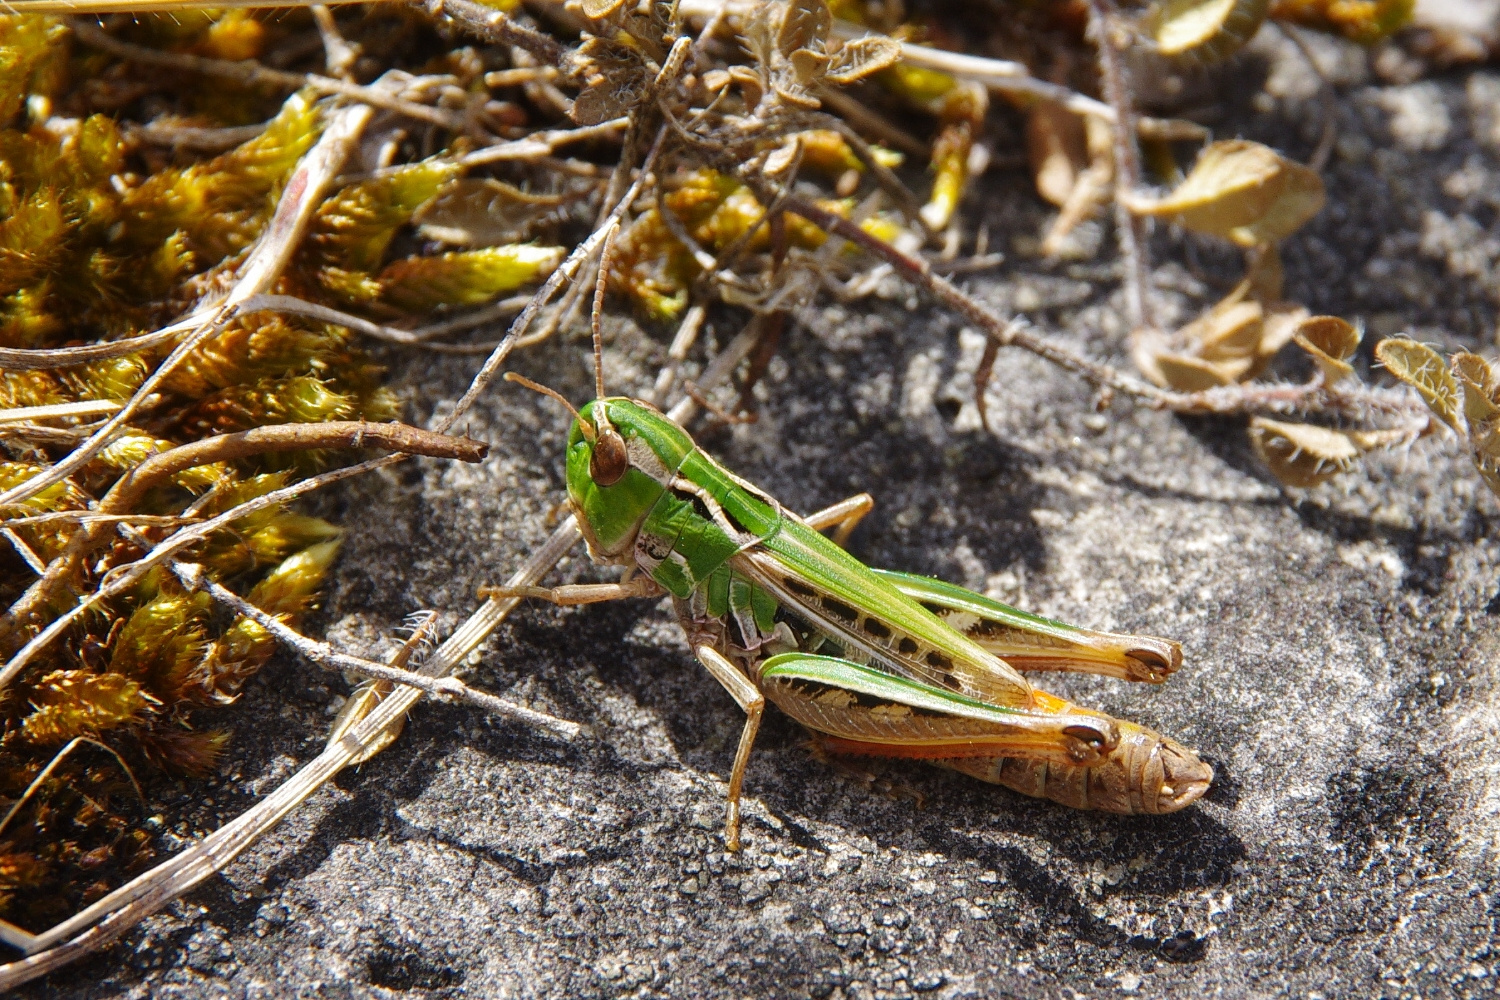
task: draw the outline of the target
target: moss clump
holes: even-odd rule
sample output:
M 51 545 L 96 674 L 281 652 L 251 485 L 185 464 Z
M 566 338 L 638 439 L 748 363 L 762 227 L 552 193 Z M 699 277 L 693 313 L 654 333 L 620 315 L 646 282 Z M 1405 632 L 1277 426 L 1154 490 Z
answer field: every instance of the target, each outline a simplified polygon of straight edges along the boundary
M 0 16 L 0 346 L 35 349 L 110 341 L 158 330 L 216 289 L 225 289 L 266 224 L 296 165 L 320 138 L 325 108 L 311 92 L 282 99 L 256 88 L 193 79 L 107 57 L 81 44 L 62 21 L 39 16 Z M 0 917 L 38 931 L 103 894 L 151 861 L 155 847 L 136 785 L 209 776 L 230 744 L 232 717 L 222 711 L 274 651 L 272 637 L 248 619 L 226 621 L 202 594 L 187 593 L 161 568 L 123 597 L 100 604 L 42 652 L 0 695 L 0 813 L 29 796 L 0 832 Z M 151 404 L 76 475 L 4 514 L 9 518 L 87 510 L 124 474 L 159 452 L 204 437 L 278 423 L 393 418 L 399 409 L 375 365 L 342 326 L 267 313 L 240 317 L 174 369 Z M 460 172 L 451 159 L 431 158 L 345 186 L 325 200 L 277 291 L 390 318 L 404 311 L 482 302 L 542 276 L 560 260 L 560 249 L 526 244 L 421 256 L 406 233 L 415 212 L 454 184 Z M 293 623 L 310 608 L 339 547 L 340 529 L 322 520 L 275 506 L 241 518 L 184 555 L 263 609 Z M 297 452 L 189 469 L 145 493 L 130 514 L 214 516 L 328 464 L 329 455 Z M 307 14 L 262 16 L 234 11 L 143 17 L 118 29 L 129 42 L 219 59 L 255 58 Z M 50 370 L 0 372 L 0 409 L 129 399 L 173 345 L 146 352 Z M 0 618 L 0 653 L 7 658 L 173 526 L 147 524 L 91 550 L 28 616 Z M 255 137 L 219 154 L 193 159 L 140 144 L 120 115 L 131 93 L 152 95 L 151 116 L 205 128 L 270 120 Z M 0 542 L 0 594 L 12 605 L 39 579 L 31 563 L 51 564 L 82 530 L 75 521 L 15 524 L 23 549 Z M 86 424 L 48 422 L 0 439 L 0 489 L 19 485 L 62 457 L 88 430 Z

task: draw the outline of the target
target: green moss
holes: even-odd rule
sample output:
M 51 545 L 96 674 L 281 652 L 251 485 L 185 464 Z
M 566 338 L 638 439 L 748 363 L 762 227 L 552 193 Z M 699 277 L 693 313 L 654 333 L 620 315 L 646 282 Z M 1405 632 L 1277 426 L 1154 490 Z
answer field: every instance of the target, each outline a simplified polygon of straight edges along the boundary
M 287 98 L 261 135 L 221 155 L 166 166 L 126 143 L 121 126 L 108 114 L 56 115 L 53 104 L 88 102 L 78 82 L 108 80 L 114 87 L 161 71 L 117 62 L 74 44 L 63 21 L 0 15 L 0 347 L 44 348 L 114 339 L 154 330 L 180 315 L 213 286 L 223 287 L 268 220 L 295 166 L 319 138 L 323 109 L 310 93 Z M 234 744 L 220 714 L 277 648 L 263 628 L 247 620 L 226 620 L 202 594 L 185 594 L 169 572 L 158 568 L 123 597 L 99 605 L 44 651 L 0 697 L 0 807 L 19 798 L 70 741 L 81 738 L 0 834 L 0 916 L 37 930 L 106 892 L 152 859 L 152 839 L 130 774 L 145 782 L 208 777 Z M 82 510 L 105 495 L 119 476 L 154 455 L 200 437 L 277 423 L 353 418 L 387 420 L 398 414 L 397 402 L 347 329 L 263 312 L 243 317 L 192 355 L 163 383 L 157 399 L 78 474 L 26 502 L 26 514 Z M 289 269 L 283 290 L 347 304 L 335 281 L 302 280 L 320 271 L 368 275 L 380 299 L 382 267 L 401 228 L 457 171 L 433 160 L 346 188 L 324 204 L 302 257 Z M 276 506 L 241 519 L 186 554 L 261 607 L 293 624 L 310 609 L 337 553 L 341 531 L 327 522 Z M 175 515 L 198 495 L 204 517 L 281 487 L 330 459 L 315 453 L 291 453 L 185 470 L 145 494 L 134 512 Z M 130 399 L 166 348 L 52 371 L 0 371 L 0 408 Z M 225 59 L 255 55 L 274 29 L 241 12 L 206 12 L 178 18 L 144 17 L 126 29 L 134 40 Z M 123 537 L 92 553 L 32 620 L 0 625 L 0 653 L 11 653 L 140 551 Z M 264 119 L 265 95 L 221 82 L 199 89 L 172 82 L 183 91 L 184 111 L 226 108 L 221 124 Z M 0 490 L 24 482 L 67 452 L 68 442 L 7 438 L 0 442 Z M 16 535 L 44 563 L 60 555 L 79 529 L 74 523 L 17 526 Z M 37 577 L 12 546 L 0 546 L 0 592 L 13 603 Z M 475 301 L 505 283 L 481 273 L 452 291 L 455 301 Z M 155 540 L 172 529 L 147 525 L 138 530 Z M 208 103 L 189 96 L 194 89 L 217 93 Z

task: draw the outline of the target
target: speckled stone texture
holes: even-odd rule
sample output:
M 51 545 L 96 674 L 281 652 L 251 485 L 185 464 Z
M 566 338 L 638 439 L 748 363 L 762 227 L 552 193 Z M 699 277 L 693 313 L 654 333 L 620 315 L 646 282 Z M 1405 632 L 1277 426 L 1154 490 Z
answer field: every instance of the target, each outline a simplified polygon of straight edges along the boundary
M 231 868 L 107 953 L 22 991 L 28 997 L 1050 997 L 1463 997 L 1492 995 L 1500 970 L 1496 865 L 1500 849 L 1500 554 L 1495 503 L 1451 440 L 1433 439 L 1308 494 L 1286 495 L 1257 464 L 1238 420 L 1181 419 L 1116 403 L 1099 415 L 1081 383 L 1025 354 L 1004 353 L 990 396 L 991 432 L 980 430 L 969 386 L 982 341 L 894 283 L 880 297 L 802 311 L 761 389 L 759 423 L 699 431 L 703 445 L 796 510 L 808 511 L 868 488 L 879 504 L 851 545 L 868 563 L 936 574 L 1070 622 L 1181 638 L 1187 662 L 1163 688 L 1073 677 L 1047 686 L 1198 747 L 1220 775 L 1206 800 L 1179 815 L 1141 819 L 1078 813 L 919 764 L 881 766 L 880 778 L 926 798 L 888 797 L 808 756 L 798 728 L 771 712 L 748 776 L 744 853 L 722 851 L 723 788 L 742 716 L 693 661 L 667 608 L 644 600 L 567 611 L 527 604 L 491 639 L 470 676 L 473 683 L 591 726 L 597 737 L 570 747 L 463 707 L 418 705 L 397 745 L 325 790 Z M 1377 82 L 1360 51 L 1321 42 L 1342 90 L 1328 209 L 1286 248 L 1289 297 L 1364 322 L 1372 340 L 1402 330 L 1445 347 L 1494 353 L 1500 283 L 1500 74 L 1492 67 L 1396 86 Z M 466 424 L 494 450 L 480 467 L 416 463 L 319 501 L 352 530 L 318 629 L 350 650 L 379 656 L 409 611 L 438 607 L 448 628 L 543 539 L 561 493 L 562 412 L 538 396 L 507 386 L 490 394 Z M 1023 253 L 1048 218 L 1017 169 L 993 169 L 965 211 L 1009 257 L 1003 268 L 964 280 L 990 303 L 1025 309 L 1039 327 L 1096 356 L 1123 359 L 1119 296 L 1104 229 L 1079 234 L 1107 244 L 1095 262 L 1047 264 Z M 236 770 L 162 807 L 178 834 L 213 829 L 316 753 L 346 684 L 284 657 L 253 683 L 236 715 Z M 1315 86 L 1275 43 L 1262 41 L 1241 82 L 1216 91 L 1220 133 L 1260 138 L 1305 158 L 1319 135 Z M 1235 275 L 1229 254 L 1162 231 L 1154 244 L 1163 311 L 1181 321 L 1218 296 Z M 395 352 L 387 356 L 412 418 L 424 419 L 463 390 L 471 362 Z M 607 375 L 614 391 L 644 390 L 664 356 L 664 333 L 613 323 Z M 583 400 L 589 393 L 585 346 L 553 342 L 518 359 L 518 368 Z M 553 579 L 598 579 L 580 550 Z M 710 323 L 722 345 L 740 322 L 726 312 Z M 1006 156 L 1018 147 L 1002 121 L 995 145 Z

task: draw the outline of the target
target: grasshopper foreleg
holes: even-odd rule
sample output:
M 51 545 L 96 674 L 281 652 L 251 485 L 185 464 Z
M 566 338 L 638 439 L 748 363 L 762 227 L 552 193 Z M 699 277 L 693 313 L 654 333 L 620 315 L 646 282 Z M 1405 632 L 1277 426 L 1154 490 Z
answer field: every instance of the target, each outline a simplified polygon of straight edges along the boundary
M 726 658 L 711 646 L 701 644 L 695 652 L 699 661 L 735 700 L 746 714 L 746 720 L 740 739 L 728 786 L 728 803 L 725 834 L 726 849 L 730 851 L 739 852 L 740 802 L 743 779 L 764 710 L 765 699 L 751 682 Z

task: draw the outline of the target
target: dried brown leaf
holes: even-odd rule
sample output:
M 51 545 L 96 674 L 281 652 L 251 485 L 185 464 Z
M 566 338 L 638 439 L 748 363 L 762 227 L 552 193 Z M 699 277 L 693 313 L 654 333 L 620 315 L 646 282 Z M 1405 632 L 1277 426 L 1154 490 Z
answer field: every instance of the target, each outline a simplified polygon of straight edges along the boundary
M 592 19 L 601 19 L 610 16 L 624 4 L 625 0 L 580 0 L 580 5 L 585 15 Z
M 788 59 L 793 69 L 794 77 L 799 84 L 807 86 L 824 76 L 832 60 L 830 56 L 807 49 L 800 49 L 790 54 Z
M 891 38 L 871 36 L 848 41 L 832 56 L 823 76 L 827 82 L 839 85 L 847 85 L 897 63 L 901 57 L 900 44 Z
M 1455 431 L 1464 434 L 1465 428 L 1460 412 L 1460 393 L 1458 385 L 1440 355 L 1429 347 L 1406 338 L 1388 338 L 1376 345 L 1375 355 L 1391 374 L 1416 389 L 1431 410 Z
M 1259 302 L 1227 299 L 1217 304 L 1205 314 L 1182 328 L 1180 335 L 1186 341 L 1197 344 L 1196 354 L 1207 361 L 1222 361 L 1254 358 L 1258 355 L 1264 327 L 1264 310 Z
M 1463 388 L 1465 414 L 1468 425 L 1469 437 L 1476 453 L 1475 460 L 1483 474 L 1488 467 L 1493 467 L 1500 458 L 1500 407 L 1496 403 L 1497 388 L 1494 374 L 1484 358 L 1464 351 L 1453 358 L 1453 370 Z
M 798 50 L 822 51 L 832 25 L 832 16 L 825 0 L 789 0 L 777 37 L 776 44 L 782 55 L 790 60 Z
M 1363 450 L 1348 433 L 1314 425 L 1286 423 L 1256 416 L 1252 419 L 1250 429 L 1251 440 L 1256 452 L 1282 483 L 1295 487 L 1311 487 L 1349 469 Z
M 1248 371 L 1252 363 L 1249 358 L 1214 362 L 1188 355 L 1169 353 L 1163 353 L 1156 356 L 1154 361 L 1160 380 L 1158 384 L 1182 392 L 1194 392 L 1234 384 Z
M 1167 56 L 1189 55 L 1199 62 L 1216 62 L 1238 50 L 1254 36 L 1267 16 L 1270 0 L 1161 0 L 1149 13 L 1145 27 L 1160 53 Z
M 1318 212 L 1324 204 L 1324 185 L 1317 173 L 1261 144 L 1243 140 L 1215 142 L 1205 149 L 1189 174 L 1178 187 L 1162 198 L 1133 194 L 1120 196 L 1125 206 L 1136 214 L 1164 217 L 1193 231 L 1220 236 L 1247 248 L 1285 238 Z
M 1345 320 L 1336 316 L 1314 316 L 1301 321 L 1296 328 L 1294 339 L 1299 346 L 1310 354 L 1323 374 L 1325 384 L 1331 385 L 1353 373 L 1353 367 L 1345 360 L 1356 351 L 1361 339 L 1361 332 Z
M 1275 354 L 1292 341 L 1299 326 L 1308 317 L 1309 311 L 1304 307 L 1289 303 L 1281 303 L 1268 308 L 1257 350 L 1260 361 L 1255 370 L 1256 375 Z

